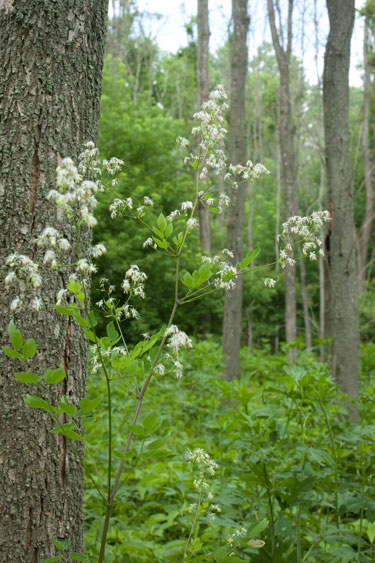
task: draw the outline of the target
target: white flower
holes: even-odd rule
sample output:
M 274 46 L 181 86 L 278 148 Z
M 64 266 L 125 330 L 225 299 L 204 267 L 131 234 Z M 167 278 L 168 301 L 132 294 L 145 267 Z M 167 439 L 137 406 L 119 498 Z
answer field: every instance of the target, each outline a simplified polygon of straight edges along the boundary
M 58 245 L 61 250 L 65 251 L 70 250 L 71 246 L 69 242 L 66 238 L 62 238 L 58 240 Z
M 190 231 L 194 229 L 194 228 L 198 226 L 198 220 L 195 218 L 189 218 L 187 222 L 187 230 Z
M 155 248 L 156 245 L 151 237 L 148 237 L 143 243 L 143 248 L 151 247 Z
M 188 210 L 189 209 L 193 210 L 193 203 L 190 201 L 183 201 L 181 205 L 181 210 L 184 211 Z
M 267 278 L 264 279 L 264 283 L 265 287 L 272 288 L 274 288 L 276 284 L 276 280 L 275 280 L 272 278 L 267 277 Z
M 160 375 L 164 375 L 165 371 L 165 366 L 162 364 L 160 363 L 156 365 L 154 369 L 154 372 Z
M 122 289 L 123 289 L 124 293 L 129 293 L 130 289 L 131 289 L 131 285 L 128 279 L 124 279 L 121 285 Z
M 36 297 L 34 297 L 34 298 L 31 302 L 31 308 L 36 311 L 39 311 L 41 307 L 42 303 L 42 301 L 40 298 Z
M 144 205 L 147 206 L 153 206 L 154 204 L 153 200 L 147 196 L 145 196 L 144 199 Z
M 96 245 L 91 249 L 91 255 L 95 258 L 97 258 L 101 256 L 106 253 L 106 249 L 104 245 L 101 243 L 100 243 Z
M 17 309 L 21 307 L 22 303 L 22 301 L 20 297 L 16 297 L 11 303 L 11 305 L 10 307 L 12 311 L 16 311 Z

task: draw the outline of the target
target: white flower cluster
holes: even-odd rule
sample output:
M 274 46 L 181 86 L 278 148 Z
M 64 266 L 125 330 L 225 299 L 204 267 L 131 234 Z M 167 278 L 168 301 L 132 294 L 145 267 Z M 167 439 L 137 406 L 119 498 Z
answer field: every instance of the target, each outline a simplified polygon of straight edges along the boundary
M 221 255 L 216 255 L 212 257 L 202 256 L 202 262 L 206 262 L 216 266 L 217 269 L 215 273 L 215 277 L 213 283 L 215 287 L 227 290 L 233 290 L 236 285 L 236 277 L 238 272 L 235 266 L 234 266 L 223 257 L 223 255 L 227 255 L 228 257 L 233 258 L 234 257 L 233 252 L 227 249 L 223 249 L 221 252 Z
M 172 325 L 166 329 L 165 334 L 168 339 L 167 345 L 174 353 L 178 353 L 180 347 L 185 348 L 191 348 L 192 344 L 191 340 L 185 332 L 179 330 L 176 325 Z
M 84 175 L 89 171 L 91 171 L 96 175 L 101 175 L 102 171 L 100 167 L 99 152 L 92 141 L 86 143 L 85 148 L 79 156 L 79 164 L 78 168 L 80 173 Z M 112 176 L 118 171 L 124 163 L 123 161 L 113 156 L 109 161 L 105 159 L 102 162 L 102 166 L 105 171 Z M 115 185 L 113 181 L 111 185 Z M 102 184 L 99 185 L 102 187 Z
M 264 286 L 268 288 L 274 288 L 276 284 L 277 283 L 275 279 L 268 277 L 264 279 Z
M 41 234 L 37 237 L 36 241 L 38 246 L 46 248 L 44 256 L 43 263 L 49 265 L 51 269 L 55 269 L 58 265 L 58 256 L 61 251 L 67 251 L 71 249 L 71 244 L 66 238 L 62 237 L 56 229 L 52 227 L 46 227 Z
M 96 195 L 98 191 L 103 189 L 103 185 L 98 178 L 96 181 L 84 180 L 84 176 L 88 171 L 100 177 L 102 171 L 97 149 L 91 141 L 85 145 L 85 150 L 80 154 L 78 167 L 76 167 L 71 158 L 65 158 L 57 169 L 57 190 L 51 190 L 47 196 L 47 199 L 54 201 L 64 212 L 67 217 L 82 221 L 90 228 L 94 227 L 97 223 L 93 213 L 97 204 Z M 102 166 L 112 177 L 124 162 L 116 158 L 112 158 L 110 161 L 104 160 Z
M 83 179 L 82 175 L 78 171 L 71 158 L 68 157 L 63 160 L 61 164 L 57 169 L 57 186 L 58 190 L 52 190 L 47 194 L 47 199 L 54 201 L 58 207 L 62 208 L 66 216 L 71 219 L 80 220 L 91 228 L 98 224 L 93 214 L 93 212 L 97 204 L 96 195 L 99 189 L 99 183 Z
M 124 199 L 116 198 L 110 206 L 111 218 L 113 219 L 120 215 L 126 215 L 128 210 L 132 211 L 134 206 L 133 198 L 129 197 Z M 136 215 L 139 219 L 144 213 L 145 207 L 151 207 L 154 205 L 154 201 L 148 196 L 144 196 L 143 203 L 136 208 Z
M 239 164 L 235 165 L 230 164 L 228 173 L 225 175 L 225 179 L 233 179 L 233 187 L 237 188 L 239 179 L 246 181 L 250 180 L 251 181 L 256 180 L 263 176 L 263 175 L 270 174 L 270 172 L 263 164 L 259 163 L 254 164 L 251 160 L 248 160 L 245 166 Z
M 213 169 L 217 171 L 224 170 L 227 165 L 226 156 L 224 152 L 220 147 L 223 143 L 227 131 L 223 126 L 225 120 L 224 115 L 229 106 L 226 102 L 227 96 L 223 86 L 219 84 L 210 94 L 208 100 L 202 104 L 201 110 L 193 116 L 198 125 L 192 128 L 192 135 L 200 137 L 199 149 L 197 154 L 192 153 L 184 159 L 184 163 L 193 162 L 199 162 L 200 166 L 199 176 L 201 181 L 207 182 L 209 169 Z M 180 148 L 186 147 L 190 144 L 188 140 L 182 137 L 178 137 L 177 142 Z
M 13 253 L 6 258 L 5 262 L 9 269 L 4 281 L 6 287 L 17 283 L 20 294 L 11 302 L 11 310 L 15 311 L 23 307 L 29 307 L 36 311 L 40 310 L 42 302 L 39 293 L 39 289 L 42 283 L 42 279 L 38 271 L 38 265 L 26 256 L 18 253 Z M 27 299 L 24 294 L 26 290 L 31 290 L 31 294 L 28 293 Z
M 248 530 L 244 527 L 240 527 L 231 534 L 227 539 L 227 543 L 232 546 L 233 546 L 234 541 L 240 537 L 244 537 L 246 535 L 247 531 Z
M 295 263 L 293 256 L 293 246 L 292 248 L 293 239 L 296 237 L 303 241 L 302 251 L 304 255 L 309 257 L 310 260 L 317 260 L 317 253 L 324 256 L 323 244 L 319 237 L 320 231 L 325 223 L 329 222 L 331 219 L 329 212 L 325 211 L 318 211 L 314 212 L 309 216 L 302 217 L 298 216 L 294 216 L 290 218 L 283 224 L 282 233 L 279 238 L 284 241 L 285 247 L 280 250 L 280 262 L 283 269 L 287 265 L 293 266 Z
M 206 478 L 214 476 L 219 467 L 217 463 L 201 448 L 197 448 L 193 451 L 189 450 L 186 451 L 186 455 L 189 465 L 193 471 L 198 470 L 198 478 L 194 479 L 193 484 L 202 496 L 203 494 L 207 497 L 208 505 L 208 509 L 210 512 L 209 516 L 213 518 L 215 517 L 215 513 L 221 513 L 221 508 L 216 504 L 210 504 L 214 497 L 214 496 L 210 490 L 210 488 Z M 190 506 L 190 511 L 194 511 L 198 505 L 194 504 Z
M 144 288 L 144 284 L 143 282 L 147 279 L 147 275 L 139 269 L 138 265 L 133 265 L 126 271 L 124 279 L 121 286 L 125 294 L 129 294 L 133 296 L 138 296 L 144 299 L 145 297 Z

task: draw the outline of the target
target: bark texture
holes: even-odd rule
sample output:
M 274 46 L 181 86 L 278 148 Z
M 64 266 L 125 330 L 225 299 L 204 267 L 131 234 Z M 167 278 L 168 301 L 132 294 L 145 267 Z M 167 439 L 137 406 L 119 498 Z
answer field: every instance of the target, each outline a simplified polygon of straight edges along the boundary
M 366 290 L 366 276 L 369 246 L 374 219 L 375 197 L 375 159 L 371 156 L 370 141 L 370 131 L 373 126 L 370 119 L 371 97 L 371 91 L 373 86 L 371 79 L 371 66 L 369 58 L 370 52 L 369 44 L 370 38 L 370 28 L 368 14 L 365 19 L 363 54 L 364 77 L 363 98 L 363 116 L 362 139 L 362 145 L 365 174 L 366 204 L 365 215 L 359 236 L 358 255 L 358 279 L 359 291 L 362 292 Z
M 328 194 L 332 221 L 329 242 L 329 273 L 331 304 L 331 313 L 330 326 L 333 339 L 332 361 L 335 380 L 347 394 L 356 399 L 358 391 L 358 361 L 359 329 L 357 305 L 356 265 L 355 256 L 355 231 L 353 211 L 353 195 L 351 189 L 351 170 L 349 154 L 349 133 L 348 124 L 349 102 L 349 79 L 350 45 L 354 19 L 354 0 L 327 0 L 330 28 L 325 55 L 323 84 L 324 122 Z
M 247 0 L 232 0 L 232 15 L 234 26 L 232 44 L 231 67 L 230 132 L 230 156 L 233 164 L 244 164 L 246 160 L 245 103 L 245 88 L 248 57 L 247 36 L 250 20 L 247 10 Z M 224 309 L 223 342 L 223 350 L 225 361 L 224 375 L 228 380 L 239 376 L 240 368 L 239 360 L 242 326 L 242 279 L 239 275 L 235 290 L 226 291 Z M 244 209 L 246 189 L 246 183 L 240 183 L 238 189 L 232 191 L 227 226 L 227 246 L 234 254 L 233 263 L 240 261 L 243 256 L 243 239 Z
M 199 102 L 200 106 L 208 99 L 209 93 L 209 68 L 208 64 L 209 52 L 209 38 L 210 34 L 209 27 L 209 23 L 208 0 L 198 0 L 198 16 L 197 20 L 198 26 L 198 38 L 197 61 L 197 73 L 199 96 Z M 200 239 L 203 252 L 209 254 L 211 250 L 210 215 L 208 209 L 199 203 L 199 213 Z
M 50 400 L 56 402 L 63 395 L 76 404 L 84 394 L 87 364 L 87 347 L 79 328 L 71 319 L 56 314 L 53 307 L 57 291 L 68 281 L 62 275 L 43 268 L 35 239 L 46 226 L 53 226 L 68 239 L 73 240 L 70 225 L 59 216 L 45 195 L 55 186 L 55 171 L 59 157 L 77 157 L 85 142 L 97 139 L 100 102 L 101 78 L 107 15 L 107 0 L 13 0 L 7 10 L 0 6 L 0 279 L 5 275 L 4 257 L 13 252 L 24 254 L 38 262 L 43 279 L 43 307 L 38 313 L 27 309 L 15 315 L 15 322 L 22 330 L 24 338 L 34 337 L 38 346 L 37 357 L 28 363 L 27 370 L 40 373 L 46 368 L 66 367 L 67 377 L 60 385 L 50 385 Z M 13 376 L 17 371 L 25 371 L 18 361 L 0 354 L 0 428 L 1 440 L 0 465 L 0 563 L 35 563 L 56 553 L 51 541 L 55 538 L 71 538 L 73 551 L 82 551 L 82 519 L 83 471 L 64 438 L 49 433 L 54 421 L 43 411 L 25 407 L 22 398 L 25 393 L 38 394 L 37 387 L 19 383 Z M 7 327 L 11 316 L 10 303 L 15 294 L 11 290 L 0 293 L 0 340 L 2 345 L 8 345 Z M 89 244 L 88 235 L 82 244 Z
M 290 93 L 289 85 L 290 81 L 290 62 L 292 50 L 292 22 L 293 0 L 288 0 L 288 15 L 286 39 L 286 45 L 283 44 L 283 32 L 281 28 L 277 31 L 275 17 L 274 0 L 268 0 L 268 9 L 273 45 L 275 50 L 279 71 L 279 125 L 278 123 L 282 183 L 285 196 L 285 213 L 286 219 L 295 215 L 295 192 L 297 180 L 296 155 Z M 287 265 L 285 269 L 285 329 L 287 342 L 295 340 L 297 335 L 296 324 L 296 281 L 295 268 Z M 293 356 L 293 350 L 290 350 L 289 354 Z

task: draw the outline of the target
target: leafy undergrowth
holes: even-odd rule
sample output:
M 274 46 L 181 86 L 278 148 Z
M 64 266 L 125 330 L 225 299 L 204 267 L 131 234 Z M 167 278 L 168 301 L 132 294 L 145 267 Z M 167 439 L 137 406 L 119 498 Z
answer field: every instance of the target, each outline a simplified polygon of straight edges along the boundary
M 213 498 L 200 506 L 200 515 L 185 561 L 274 563 L 283 562 L 375 562 L 374 431 L 375 397 L 371 371 L 367 368 L 373 355 L 373 349 L 364 349 L 361 395 L 359 403 L 361 422 L 353 427 L 347 420 L 344 399 L 332 383 L 327 366 L 317 361 L 312 355 L 301 353 L 297 364 L 291 365 L 285 356 L 272 356 L 256 351 L 243 353 L 244 373 L 239 381 L 222 381 L 220 347 L 215 341 L 208 340 L 195 345 L 184 357 L 184 376 L 180 381 L 170 375 L 156 376 L 144 400 L 141 419 L 133 430 L 135 434 L 126 463 L 125 481 L 116 497 L 105 560 L 112 563 L 141 562 L 181 562 L 194 517 L 192 505 L 197 502 L 197 492 L 193 482 L 197 477 L 186 457 L 186 451 L 202 448 L 216 461 L 219 467 L 209 484 Z M 105 411 L 106 384 L 99 372 L 90 376 L 89 391 L 94 396 L 103 395 L 102 407 L 95 421 L 86 432 L 86 460 L 96 458 L 95 469 L 101 483 L 106 483 L 105 471 L 108 435 Z M 113 477 L 121 456 L 136 400 L 127 389 L 132 380 L 113 374 L 113 420 L 116 448 Z M 104 506 L 87 480 L 85 505 L 86 551 L 90 561 L 95 561 L 98 555 Z

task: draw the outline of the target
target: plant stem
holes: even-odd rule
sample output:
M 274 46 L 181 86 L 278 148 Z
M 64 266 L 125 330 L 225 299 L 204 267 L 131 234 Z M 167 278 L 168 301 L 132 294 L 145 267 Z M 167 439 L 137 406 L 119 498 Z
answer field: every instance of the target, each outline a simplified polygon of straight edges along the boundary
M 187 553 L 190 542 L 197 522 L 198 518 L 200 504 L 202 495 L 202 491 L 200 489 L 199 497 L 195 514 L 193 522 L 190 531 L 185 548 L 182 563 L 185 563 Z
M 134 433 L 131 430 L 128 435 L 125 447 L 123 453 L 123 457 L 120 463 L 111 492 L 109 496 L 106 511 L 105 519 L 102 536 L 101 546 L 98 563 L 102 563 L 104 559 L 105 548 L 108 531 L 108 527 L 115 496 L 118 488 L 121 475 L 124 467 L 126 454 L 127 454 Z M 154 360 L 142 389 L 138 396 L 138 400 L 132 422 L 132 426 L 136 425 L 140 410 L 142 405 L 143 399 L 152 377 L 167 338 L 167 331 L 166 331 L 161 341 Z M 176 267 L 176 276 L 175 301 L 171 313 L 167 327 L 168 328 L 172 325 L 178 304 L 178 283 L 179 259 L 178 257 Z
M 270 482 L 268 476 L 265 462 L 263 460 L 263 469 L 266 485 L 268 502 L 269 506 L 270 514 L 271 534 L 272 556 L 272 560 L 274 559 L 275 547 L 275 528 L 274 515 L 273 506 L 270 489 Z
M 328 431 L 331 445 L 332 452 L 335 464 L 334 472 L 335 478 L 335 504 L 336 512 L 335 516 L 336 526 L 339 530 L 340 526 L 339 515 L 338 488 L 338 468 L 336 451 L 332 429 L 327 416 L 326 410 L 323 405 L 321 400 L 319 400 L 319 404 L 323 413 L 323 414 Z

